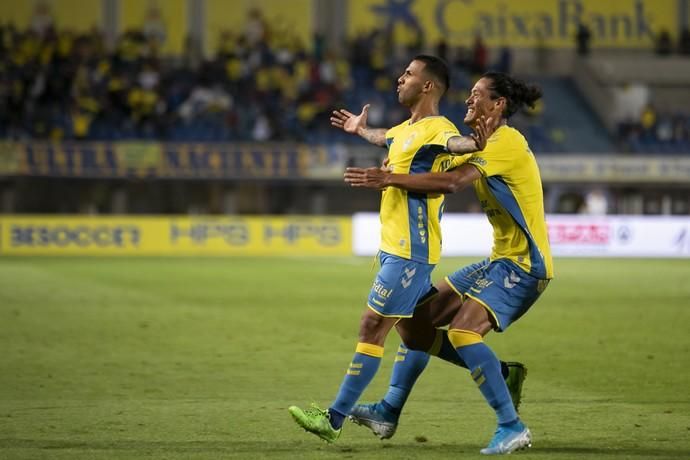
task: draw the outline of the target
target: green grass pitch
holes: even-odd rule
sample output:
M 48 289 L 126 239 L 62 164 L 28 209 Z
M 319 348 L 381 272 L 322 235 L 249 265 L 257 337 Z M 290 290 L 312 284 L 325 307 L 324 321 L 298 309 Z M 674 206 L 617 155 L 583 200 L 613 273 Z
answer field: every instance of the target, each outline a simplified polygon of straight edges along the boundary
M 362 428 L 347 422 L 339 442 L 329 446 L 295 426 L 286 409 L 290 404 L 331 403 L 354 350 L 359 318 L 375 272 L 370 258 L 186 258 L 160 259 L 75 258 L 0 258 L 0 459 L 162 458 L 167 459 L 227 458 L 358 459 L 475 458 L 491 437 L 495 419 L 466 371 L 432 360 L 404 411 L 401 425 L 394 439 L 381 442 Z M 529 368 L 521 414 L 533 432 L 534 448 L 514 455 L 524 459 L 690 458 L 690 262 L 686 260 L 595 260 L 557 259 L 557 278 L 529 313 L 505 334 L 491 334 L 487 341 L 503 359 L 524 361 Z M 363 398 L 370 401 L 384 394 L 398 338 L 394 332 L 389 338 L 382 368 Z M 470 260 L 447 259 L 434 271 L 437 279 Z

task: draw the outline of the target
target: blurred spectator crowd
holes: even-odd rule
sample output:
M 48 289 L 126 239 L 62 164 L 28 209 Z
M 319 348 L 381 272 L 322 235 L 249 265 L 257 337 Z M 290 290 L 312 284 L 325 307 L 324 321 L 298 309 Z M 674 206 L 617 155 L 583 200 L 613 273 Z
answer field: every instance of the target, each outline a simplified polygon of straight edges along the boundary
M 246 29 L 237 35 L 227 31 L 221 38 L 219 50 L 214 59 L 206 61 L 199 58 L 201 54 L 190 46 L 181 57 L 162 58 L 159 51 L 160 40 L 155 30 L 131 30 L 120 36 L 113 49 L 108 49 L 99 30 L 78 34 L 48 26 L 34 27 L 20 31 L 10 25 L 0 29 L 0 136 L 12 139 L 87 139 L 100 140 L 143 139 L 219 141 L 240 140 L 300 139 L 327 107 L 332 107 L 350 82 L 348 62 L 317 50 L 309 53 L 290 32 L 271 34 L 260 13 L 256 9 L 247 22 Z
M 619 140 L 623 150 L 632 152 L 683 153 L 690 151 L 690 116 L 684 113 L 671 113 L 657 112 L 653 105 L 649 104 L 644 106 L 638 117 L 630 121 L 619 123 Z
M 638 83 L 630 83 L 616 90 L 614 105 L 617 109 L 616 118 L 618 122 L 618 136 L 619 148 L 624 151 L 634 152 L 683 153 L 690 151 L 690 116 L 685 112 L 659 110 L 650 100 L 650 90 L 647 85 Z
M 453 82 L 440 110 L 463 129 L 464 101 L 475 77 L 489 69 L 510 72 L 512 55 L 510 48 L 497 49 L 495 62 L 489 62 L 487 47 L 478 35 L 470 47 L 451 47 L 443 41 L 428 47 L 419 30 L 409 30 L 402 36 L 383 30 L 359 34 L 346 45 L 346 54 L 337 54 L 328 48 L 323 37 L 317 34 L 306 44 L 289 27 L 270 25 L 258 9 L 249 11 L 244 30 L 224 32 L 219 39 L 216 55 L 207 60 L 190 40 L 181 56 L 162 57 L 160 30 L 153 26 L 124 32 L 110 48 L 99 30 L 82 33 L 57 29 L 50 20 L 35 20 L 27 30 L 19 30 L 11 25 L 0 26 L 0 139 L 90 140 L 235 141 L 364 142 L 330 127 L 329 114 L 335 108 L 344 107 L 357 112 L 365 103 L 371 103 L 369 122 L 372 126 L 391 126 L 405 119 L 409 113 L 397 103 L 396 80 L 413 55 L 429 50 L 450 63 Z M 652 138 L 659 140 L 688 140 L 688 120 L 655 114 L 651 122 L 649 114 L 621 128 L 621 138 L 631 145 Z M 543 116 L 544 106 L 540 102 L 535 109 L 519 114 L 512 122 L 524 132 L 536 150 L 558 151 L 558 128 L 550 127 Z
M 162 58 L 160 51 L 160 35 L 154 27 L 127 31 L 119 37 L 114 47 L 108 48 L 99 30 L 81 33 L 55 28 L 50 19 L 35 18 L 29 29 L 19 30 L 11 25 L 0 26 L 0 139 L 92 140 L 155 139 L 167 141 L 254 141 L 357 142 L 357 137 L 345 135 L 330 127 L 329 114 L 334 108 L 345 107 L 356 112 L 364 103 L 371 103 L 370 124 L 374 126 L 390 126 L 403 120 L 408 113 L 397 103 L 395 91 L 396 79 L 412 57 L 423 49 L 421 34 L 414 34 L 405 41 L 382 31 L 358 35 L 348 46 L 344 57 L 328 50 L 322 36 L 315 35 L 311 43 L 303 43 L 290 29 L 271 28 L 259 9 L 249 11 L 244 30 L 223 32 L 214 58 L 205 60 L 190 41 L 182 56 Z M 459 122 L 465 114 L 464 100 L 471 82 L 469 76 L 487 70 L 487 48 L 478 36 L 471 49 L 450 50 L 446 43 L 439 43 L 434 50 L 452 64 L 454 80 L 442 111 Z M 510 50 L 501 50 L 498 66 L 507 71 L 510 65 Z
M 618 89 L 616 96 L 619 110 L 618 139 L 620 146 L 623 150 L 634 152 L 681 153 L 690 151 L 690 114 L 686 111 L 669 111 L 656 107 L 651 101 L 650 90 L 646 85 L 632 83 Z M 668 30 L 661 30 L 657 35 L 655 41 L 655 53 L 660 56 L 670 56 L 675 54 L 683 56 L 690 56 L 690 30 L 686 27 L 681 32 L 675 45 Z
M 123 33 L 112 50 L 107 49 L 102 35 L 97 30 L 80 34 L 48 27 L 20 31 L 11 26 L 0 27 L 0 135 L 6 138 L 119 140 L 124 139 L 203 140 L 259 140 L 300 138 L 326 106 L 332 106 L 348 82 L 346 61 L 310 53 L 289 33 L 271 36 L 260 14 L 256 11 L 241 34 L 226 33 L 221 39 L 220 48 L 214 59 L 204 62 L 191 46 L 181 57 L 161 58 L 156 31 L 134 30 Z

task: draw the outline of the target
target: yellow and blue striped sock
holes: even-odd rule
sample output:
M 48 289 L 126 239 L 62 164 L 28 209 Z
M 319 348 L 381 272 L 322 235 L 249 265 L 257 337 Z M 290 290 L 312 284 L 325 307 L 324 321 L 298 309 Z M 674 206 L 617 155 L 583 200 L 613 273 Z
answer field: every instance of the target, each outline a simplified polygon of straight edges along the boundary
M 408 349 L 404 344 L 400 344 L 396 355 L 388 391 L 382 401 L 387 409 L 397 415 L 399 415 L 418 377 L 424 370 L 430 358 L 429 354 L 425 352 L 412 350 Z
M 466 364 L 458 354 L 455 348 L 450 341 L 446 330 L 436 329 L 436 336 L 433 344 L 429 351 L 430 354 L 453 364 L 467 369 L 468 367 Z
M 356 403 L 364 390 L 371 381 L 378 370 L 384 350 L 382 346 L 364 343 L 357 343 L 356 351 L 341 385 L 337 396 L 330 408 L 332 426 L 337 429 L 341 427 L 345 417 L 349 414 L 352 408 Z
M 437 329 L 436 336 L 433 346 L 428 352 L 430 355 L 435 356 L 443 360 L 463 368 L 468 369 L 467 365 L 458 354 L 455 348 L 450 341 L 446 331 L 441 329 Z M 509 372 L 509 368 L 506 362 L 500 360 L 501 372 L 504 379 L 507 379 Z
M 458 354 L 469 367 L 472 377 L 490 406 L 495 410 L 499 424 L 506 425 L 516 422 L 518 417 L 512 402 L 510 394 L 502 374 L 500 362 L 492 351 L 483 341 L 481 335 L 472 331 L 451 328 L 448 332 L 449 341 L 455 346 Z

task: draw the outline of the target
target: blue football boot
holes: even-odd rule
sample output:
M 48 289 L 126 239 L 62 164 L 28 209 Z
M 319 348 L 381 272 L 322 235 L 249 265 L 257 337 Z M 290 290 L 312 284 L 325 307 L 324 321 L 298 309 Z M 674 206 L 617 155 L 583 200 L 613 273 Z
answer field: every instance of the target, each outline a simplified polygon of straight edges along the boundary
M 356 405 L 351 411 L 349 415 L 349 419 L 356 424 L 369 428 L 375 435 L 381 439 L 389 439 L 394 435 L 398 424 L 398 415 L 394 414 L 383 407 L 381 403 L 374 403 L 372 404 L 364 404 Z
M 520 421 L 519 421 L 508 427 L 499 426 L 496 431 L 493 438 L 487 447 L 480 450 L 480 454 L 491 455 L 496 455 L 509 454 L 517 450 L 531 447 L 531 434 L 528 428 Z

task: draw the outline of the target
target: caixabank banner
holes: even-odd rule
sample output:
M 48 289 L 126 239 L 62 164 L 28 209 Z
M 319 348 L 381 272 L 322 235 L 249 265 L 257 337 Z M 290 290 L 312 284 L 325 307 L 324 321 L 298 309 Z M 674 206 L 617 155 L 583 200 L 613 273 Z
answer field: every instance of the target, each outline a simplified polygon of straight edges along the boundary
M 594 48 L 653 48 L 657 34 L 662 30 L 668 31 L 675 40 L 680 28 L 687 26 L 688 0 L 546 0 L 514 1 L 500 0 L 350 0 L 348 30 L 351 37 L 366 31 L 378 30 L 391 34 L 397 42 L 412 42 L 423 36 L 427 43 L 437 43 L 442 39 L 451 45 L 470 46 L 475 36 L 480 35 L 488 46 L 571 48 L 575 47 L 575 38 L 580 24 L 587 26 L 591 35 L 591 43 Z
M 0 255 L 123 255 L 127 256 L 146 255 L 199 255 L 218 256 L 241 255 L 314 255 L 335 256 L 351 254 L 351 219 L 347 217 L 319 217 L 309 216 L 271 217 L 221 217 L 211 216 L 189 217 L 143 217 L 121 216 L 94 217 L 58 216 L 27 216 L 12 215 L 0 217 Z

